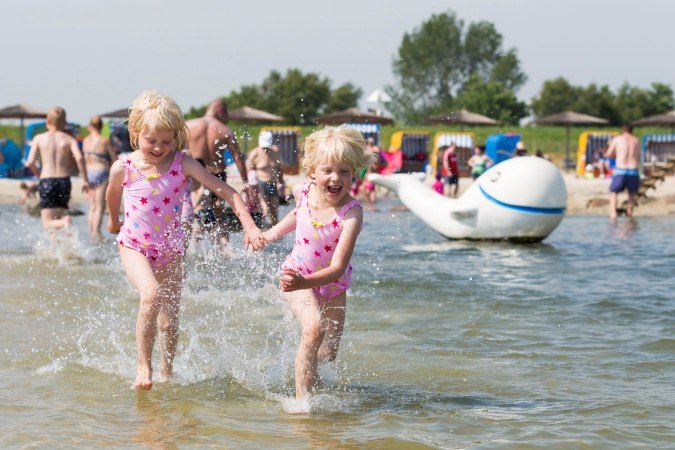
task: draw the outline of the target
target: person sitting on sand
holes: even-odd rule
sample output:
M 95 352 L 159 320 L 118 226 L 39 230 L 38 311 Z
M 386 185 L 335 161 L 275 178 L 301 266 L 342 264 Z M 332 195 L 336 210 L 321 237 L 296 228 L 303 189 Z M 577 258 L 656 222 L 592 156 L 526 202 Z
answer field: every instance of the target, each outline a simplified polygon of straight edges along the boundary
M 64 132 L 66 124 L 66 113 L 64 109 L 59 107 L 53 107 L 47 114 L 47 131 L 34 137 L 25 165 L 40 179 L 38 188 L 40 197 L 41 214 L 43 229 L 52 230 L 69 227 L 71 221 L 70 216 L 66 215 L 71 193 L 71 181 L 70 177 L 71 165 L 71 154 L 75 161 L 83 180 L 82 191 L 86 194 L 89 190 L 89 185 L 84 158 L 76 139 Z M 36 164 L 39 157 L 40 167 Z

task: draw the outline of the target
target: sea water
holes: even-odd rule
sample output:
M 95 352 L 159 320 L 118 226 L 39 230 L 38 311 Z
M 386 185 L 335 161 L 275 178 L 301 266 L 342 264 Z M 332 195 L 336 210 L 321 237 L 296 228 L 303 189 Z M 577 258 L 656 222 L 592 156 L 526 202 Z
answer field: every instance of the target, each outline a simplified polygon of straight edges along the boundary
M 43 237 L 38 220 L 11 206 L 0 207 L 0 446 L 171 448 L 223 447 L 344 448 L 672 448 L 675 441 L 675 307 L 673 275 L 675 268 L 675 218 L 622 219 L 613 225 L 606 217 L 567 217 L 552 235 L 540 245 L 449 241 L 431 231 L 411 213 L 390 211 L 397 201 L 384 199 L 378 212 L 366 212 L 364 227 L 353 256 L 354 278 L 349 297 L 345 332 L 337 360 L 321 368 L 323 386 L 308 403 L 309 415 L 292 417 L 282 411 L 293 395 L 293 363 L 299 335 L 298 325 L 277 291 L 277 270 L 293 242 L 288 238 L 255 255 L 242 250 L 240 233 L 234 235 L 234 253 L 224 256 L 206 241 L 193 248 L 188 256 L 174 381 L 141 393 L 131 389 L 136 359 L 134 328 L 138 305 L 137 293 L 126 280 L 112 236 L 106 234 L 104 243 L 88 244 L 84 217 L 74 217 L 74 234 L 55 243 Z

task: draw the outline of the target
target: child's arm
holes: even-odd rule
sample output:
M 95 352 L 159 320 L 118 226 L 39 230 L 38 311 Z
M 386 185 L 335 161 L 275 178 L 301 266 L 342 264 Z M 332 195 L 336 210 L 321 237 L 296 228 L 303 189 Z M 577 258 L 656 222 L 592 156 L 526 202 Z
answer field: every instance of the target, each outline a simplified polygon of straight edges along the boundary
M 182 162 L 183 171 L 184 175 L 192 177 L 229 204 L 241 222 L 244 230 L 245 238 L 244 236 L 245 245 L 252 245 L 254 250 L 261 250 L 264 246 L 264 239 L 261 232 L 255 224 L 244 203 L 240 195 L 230 186 L 215 176 L 207 172 L 206 169 L 189 155 L 184 155 Z
M 294 230 L 296 227 L 297 210 L 301 196 L 301 192 L 302 186 L 299 184 L 293 187 L 293 194 L 296 201 L 296 207 L 291 211 L 280 221 L 275 226 L 263 233 L 263 235 L 267 243 L 270 243 L 280 239 L 287 234 Z
M 292 269 L 284 269 L 283 274 L 280 278 L 280 286 L 282 291 L 286 292 L 323 286 L 338 280 L 344 273 L 349 265 L 355 244 L 363 222 L 362 208 L 352 207 L 345 215 L 342 226 L 342 231 L 332 259 L 329 266 L 306 276 L 302 276 L 296 271 Z
M 122 162 L 118 160 L 113 163 L 110 172 L 109 183 L 106 192 L 106 200 L 109 213 L 109 219 L 107 228 L 109 232 L 116 234 L 120 231 L 121 223 L 119 220 L 119 212 L 123 190 L 122 183 L 124 182 L 125 168 Z

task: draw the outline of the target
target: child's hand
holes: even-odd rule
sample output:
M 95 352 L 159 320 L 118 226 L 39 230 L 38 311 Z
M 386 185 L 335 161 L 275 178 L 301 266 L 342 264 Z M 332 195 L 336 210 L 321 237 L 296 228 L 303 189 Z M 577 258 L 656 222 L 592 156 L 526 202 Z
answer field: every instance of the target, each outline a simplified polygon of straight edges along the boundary
M 283 275 L 280 277 L 279 282 L 280 289 L 284 292 L 289 292 L 299 290 L 304 288 L 305 279 L 300 273 L 293 269 L 287 268 L 283 268 Z
M 263 249 L 266 245 L 266 241 L 262 233 L 259 228 L 253 226 L 253 229 L 245 230 L 244 237 L 244 243 L 246 247 L 252 247 L 254 251 L 258 251 Z
M 123 222 L 121 222 L 117 219 L 115 220 L 114 221 L 112 217 L 109 217 L 108 222 L 107 228 L 110 233 L 114 234 L 118 234 L 120 230 L 121 226 Z

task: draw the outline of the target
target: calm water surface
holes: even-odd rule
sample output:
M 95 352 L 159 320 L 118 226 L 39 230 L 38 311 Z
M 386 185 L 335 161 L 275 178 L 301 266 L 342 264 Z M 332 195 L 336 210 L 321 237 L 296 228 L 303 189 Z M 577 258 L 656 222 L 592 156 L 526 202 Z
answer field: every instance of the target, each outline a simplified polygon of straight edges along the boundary
M 281 407 L 293 392 L 292 365 L 300 330 L 276 291 L 275 273 L 291 244 L 288 239 L 256 255 L 240 251 L 225 259 L 205 243 L 190 253 L 181 317 L 181 335 L 176 363 L 177 381 L 140 393 L 130 388 L 135 368 L 134 326 L 138 299 L 132 287 L 126 282 L 113 240 L 92 247 L 83 235 L 84 217 L 74 218 L 81 235 L 52 246 L 42 239 L 38 221 L 11 207 L 0 207 L 0 446 L 6 447 L 255 448 L 275 446 L 286 448 L 673 448 L 675 440 L 675 306 L 673 276 L 675 269 L 675 218 L 642 218 L 611 225 L 605 217 L 568 217 L 542 245 L 527 246 L 496 243 L 450 242 L 428 230 L 413 214 L 388 212 L 394 201 L 385 201 L 380 212 L 369 212 L 354 255 L 354 282 L 350 293 L 346 331 L 337 361 L 323 368 L 324 386 L 311 403 L 311 416 L 288 416 Z

